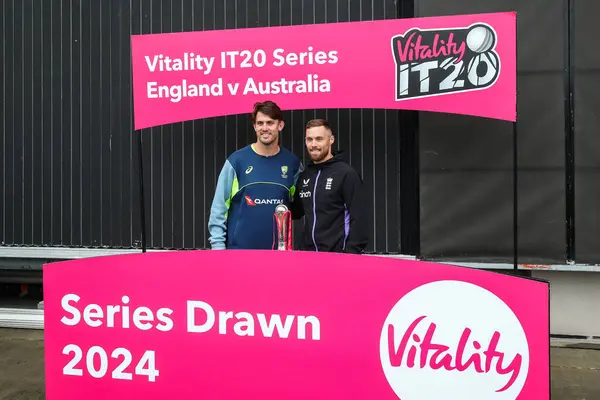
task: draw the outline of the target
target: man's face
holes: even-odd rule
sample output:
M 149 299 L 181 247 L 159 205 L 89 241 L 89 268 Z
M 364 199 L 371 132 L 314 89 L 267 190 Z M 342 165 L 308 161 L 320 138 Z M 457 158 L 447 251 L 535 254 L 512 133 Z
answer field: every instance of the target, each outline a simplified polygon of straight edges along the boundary
M 330 131 L 326 128 L 322 126 L 307 129 L 305 141 L 307 150 L 312 161 L 315 162 L 319 162 L 325 159 L 330 154 L 332 145 L 334 140 Z
M 283 121 L 275 120 L 260 112 L 258 112 L 256 118 L 254 126 L 257 136 L 258 141 L 267 146 L 272 144 L 277 143 L 278 135 L 280 130 L 283 129 L 284 124 Z

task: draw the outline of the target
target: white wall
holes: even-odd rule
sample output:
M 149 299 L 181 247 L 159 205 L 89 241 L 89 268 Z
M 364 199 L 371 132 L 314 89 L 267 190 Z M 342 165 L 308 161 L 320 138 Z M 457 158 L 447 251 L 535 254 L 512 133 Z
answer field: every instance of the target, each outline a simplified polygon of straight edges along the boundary
M 551 334 L 591 336 L 600 337 L 600 273 L 594 272 L 570 272 L 548 271 L 533 271 L 531 276 L 549 281 L 551 301 L 550 302 Z

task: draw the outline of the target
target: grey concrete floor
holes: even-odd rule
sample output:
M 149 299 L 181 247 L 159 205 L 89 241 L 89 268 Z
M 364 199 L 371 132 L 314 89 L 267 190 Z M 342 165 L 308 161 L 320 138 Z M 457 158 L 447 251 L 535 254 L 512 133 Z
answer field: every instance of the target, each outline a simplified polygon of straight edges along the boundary
M 0 400 L 33 400 L 44 399 L 43 331 L 29 330 L 0 329 Z M 600 344 L 575 345 L 571 342 L 565 341 L 554 341 L 551 356 L 552 400 L 600 400 Z M 567 346 L 584 347 L 588 348 L 575 348 Z M 546 400 L 544 399 L 530 399 L 534 400 Z
M 600 400 L 600 344 L 596 343 L 579 343 L 573 344 L 567 341 L 553 341 L 554 346 L 551 350 L 551 365 L 552 399 L 563 400 Z

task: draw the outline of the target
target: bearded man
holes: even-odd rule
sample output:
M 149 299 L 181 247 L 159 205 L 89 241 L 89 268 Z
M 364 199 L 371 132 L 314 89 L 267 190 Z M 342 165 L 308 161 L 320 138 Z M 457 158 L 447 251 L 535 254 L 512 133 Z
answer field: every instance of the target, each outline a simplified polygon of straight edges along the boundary
M 334 152 L 332 148 L 335 138 L 328 122 L 322 119 L 308 121 L 306 128 L 305 145 L 311 160 L 299 177 L 291 210 L 294 219 L 304 218 L 304 233 L 307 250 L 311 251 L 334 252 L 360 254 L 364 252 L 369 242 L 368 234 L 369 230 L 367 197 L 363 182 L 358 172 L 345 161 L 343 152 Z

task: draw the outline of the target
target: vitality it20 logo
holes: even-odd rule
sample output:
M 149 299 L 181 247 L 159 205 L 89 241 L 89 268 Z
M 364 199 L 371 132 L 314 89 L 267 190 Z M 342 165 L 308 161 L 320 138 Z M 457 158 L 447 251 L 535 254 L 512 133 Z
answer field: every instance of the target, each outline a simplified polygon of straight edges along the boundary
M 493 85 L 498 79 L 500 72 L 500 59 L 495 50 L 497 36 L 493 28 L 486 24 L 478 23 L 466 28 L 456 28 L 429 30 L 411 29 L 404 34 L 392 37 L 392 51 L 396 66 L 396 101 L 400 100 L 485 89 Z

